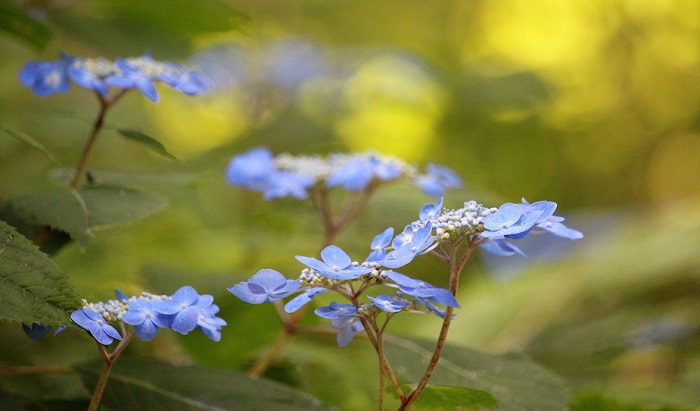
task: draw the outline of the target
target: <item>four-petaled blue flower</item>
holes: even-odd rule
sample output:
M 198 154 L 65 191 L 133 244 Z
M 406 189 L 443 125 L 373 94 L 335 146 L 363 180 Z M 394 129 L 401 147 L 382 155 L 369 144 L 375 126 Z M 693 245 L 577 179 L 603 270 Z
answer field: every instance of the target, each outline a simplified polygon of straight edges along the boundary
M 154 308 L 168 326 L 170 328 L 184 335 L 188 333 L 196 328 L 199 317 L 200 310 L 209 306 L 213 303 L 213 297 L 210 295 L 204 295 L 200 296 L 194 288 L 189 286 L 184 286 L 177 290 L 172 296 L 170 300 L 166 300 L 159 303 Z
M 287 296 L 298 290 L 300 286 L 299 280 L 288 280 L 280 273 L 271 269 L 261 269 L 247 281 L 239 283 L 227 290 L 244 301 L 253 304 L 259 304 L 278 300 Z
M 387 312 L 394 313 L 398 312 L 408 305 L 408 302 L 403 300 L 397 299 L 387 295 L 380 295 L 376 297 L 367 296 L 373 302 L 375 306 L 382 310 Z
M 383 232 L 379 235 L 375 236 L 370 246 L 372 250 L 366 260 L 368 262 L 372 262 L 379 261 L 385 258 L 386 254 L 386 248 L 392 240 L 393 235 L 394 231 L 393 227 L 389 227 Z
M 384 274 L 400 287 L 398 288 L 404 293 L 415 297 L 426 298 L 443 305 L 461 308 L 454 296 L 449 290 L 435 287 L 427 282 L 416 280 L 402 274 L 392 271 L 385 271 Z
M 442 210 L 443 204 L 443 198 L 441 198 L 434 204 L 426 204 L 422 206 L 419 212 L 419 219 L 422 221 L 430 221 L 436 219 L 440 214 Z
M 197 327 L 210 339 L 217 342 L 221 340 L 221 328 L 227 324 L 226 321 L 216 316 L 219 311 L 219 307 L 215 304 L 212 304 L 207 307 L 200 309 L 197 323 Z
M 114 339 L 121 340 L 121 337 L 118 331 L 112 326 L 99 314 L 93 310 L 88 308 L 83 308 L 73 312 L 70 316 L 73 321 L 81 327 L 86 330 L 101 344 L 106 346 L 112 343 Z
M 19 80 L 24 86 L 28 87 L 36 94 L 42 97 L 50 96 L 55 93 L 64 93 L 68 91 L 70 87 L 70 80 L 68 76 L 68 70 L 74 59 L 73 57 L 62 55 L 57 62 L 33 61 L 26 64 L 19 74 Z
M 313 269 L 320 275 L 327 278 L 335 280 L 352 280 L 358 278 L 360 275 L 370 273 L 373 269 L 366 267 L 353 265 L 351 258 L 339 247 L 331 245 L 322 250 L 321 255 L 323 262 L 313 258 L 301 256 L 296 256 L 297 260 Z
M 340 317 L 331 320 L 331 325 L 333 328 L 338 330 L 337 341 L 339 347 L 345 347 L 350 343 L 356 333 L 364 331 L 364 327 L 358 317 L 353 315 Z
M 316 309 L 314 313 L 323 318 L 329 319 L 333 319 L 342 317 L 352 315 L 356 313 L 356 309 L 353 305 L 349 304 L 344 304 L 336 302 L 331 302 L 328 306 L 324 306 Z
M 157 334 L 159 328 L 168 328 L 170 319 L 155 311 L 154 306 L 162 301 L 153 302 L 148 300 L 134 300 L 129 303 L 127 313 L 123 315 L 122 320 L 126 323 L 134 326 L 135 333 L 141 340 L 148 341 L 152 340 Z
M 429 221 L 425 226 L 419 229 L 413 234 L 408 242 L 394 249 L 392 252 L 388 253 L 384 259 L 377 263 L 388 268 L 398 268 L 406 265 L 412 261 L 417 255 L 425 251 L 435 243 L 436 237 L 431 235 L 432 233 L 432 226 Z M 402 233 L 402 234 L 406 234 L 406 230 Z

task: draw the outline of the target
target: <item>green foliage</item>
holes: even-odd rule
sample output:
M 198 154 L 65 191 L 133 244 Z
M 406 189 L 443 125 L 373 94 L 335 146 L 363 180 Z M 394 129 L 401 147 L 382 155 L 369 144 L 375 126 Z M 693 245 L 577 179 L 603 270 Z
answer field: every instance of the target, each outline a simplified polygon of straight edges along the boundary
M 47 25 L 30 17 L 27 10 L 23 10 L 12 6 L 9 1 L 0 1 L 0 30 L 12 34 L 31 46 L 36 49 L 41 49 L 45 48 L 51 38 L 51 32 Z
M 55 326 L 69 324 L 68 313 L 80 307 L 79 299 L 75 294 L 72 287 L 56 265 L 49 257 L 41 252 L 25 238 L 4 222 L 0 221 L 0 298 L 2 302 L 0 306 L 0 320 L 13 321 L 29 324 L 34 323 Z
M 413 408 L 417 410 L 448 411 L 456 410 L 463 411 L 472 410 L 476 411 L 481 408 L 494 409 L 498 407 L 498 402 L 490 393 L 480 390 L 473 389 L 465 387 L 445 386 L 429 386 L 425 388 L 420 397 L 419 404 Z M 409 386 L 402 386 L 403 394 L 408 394 L 413 387 Z
M 482 390 L 491 395 L 497 400 L 500 410 L 522 411 L 535 409 L 543 411 L 550 410 L 557 411 L 565 408 L 570 400 L 568 390 L 561 379 L 524 356 L 516 354 L 495 355 L 447 344 L 444 349 L 431 383 L 437 385 L 445 385 Z M 401 364 L 402 372 L 398 372 L 398 378 L 416 381 L 420 378 L 435 346 L 433 341 L 403 338 L 387 336 L 385 345 L 387 356 L 392 363 Z M 421 406 L 423 398 L 419 398 L 416 404 Z
M 262 411 L 293 410 L 331 410 L 312 397 L 283 385 L 262 379 L 254 380 L 244 374 L 235 371 L 208 369 L 194 366 L 174 366 L 146 359 L 122 358 L 115 366 L 110 376 L 110 381 L 103 398 L 103 405 L 115 409 L 184 410 L 257 410 Z M 85 384 L 89 390 L 93 389 L 99 373 L 99 366 L 84 366 L 78 368 Z
M 128 139 L 142 144 L 151 150 L 165 157 L 173 160 L 177 160 L 177 158 L 167 151 L 163 144 L 151 137 L 141 132 L 133 130 L 119 129 L 119 134 Z
M 167 200 L 161 196 L 143 191 L 112 186 L 88 186 L 79 190 L 54 189 L 34 192 L 11 199 L 10 204 L 16 214 L 30 222 L 38 224 L 44 224 L 66 232 L 83 247 L 93 235 L 94 230 L 135 222 L 143 219 L 167 207 Z
M 36 150 L 43 154 L 55 163 L 58 163 L 54 156 L 40 143 L 36 140 L 25 133 L 3 127 L 0 127 L 0 131 L 2 131 L 7 134 L 25 143 Z
M 649 406 L 636 403 L 634 404 L 627 402 L 618 400 L 610 396 L 599 392 L 588 391 L 578 393 L 573 397 L 571 402 L 570 411 L 596 411 L 600 410 L 613 411 L 689 411 L 691 408 L 680 408 L 673 406 Z

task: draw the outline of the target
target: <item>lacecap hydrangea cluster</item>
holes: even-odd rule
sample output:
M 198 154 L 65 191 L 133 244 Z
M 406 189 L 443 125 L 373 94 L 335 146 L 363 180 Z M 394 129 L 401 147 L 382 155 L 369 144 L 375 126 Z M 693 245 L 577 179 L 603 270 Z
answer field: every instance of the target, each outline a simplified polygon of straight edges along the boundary
M 184 335 L 195 329 L 199 329 L 209 338 L 215 341 L 221 341 L 221 328 L 227 324 L 224 320 L 216 316 L 219 310 L 211 295 L 199 295 L 195 289 L 189 286 L 179 288 L 172 296 L 162 295 L 157 295 L 145 292 L 138 296 L 129 297 L 117 290 L 117 299 L 94 303 L 83 300 L 83 308 L 73 312 L 70 316 L 73 322 L 89 332 L 95 340 L 104 345 L 109 345 L 115 340 L 121 340 L 122 336 L 113 325 L 120 323 L 131 325 L 137 337 L 142 340 L 149 341 L 155 338 L 160 328 L 169 328 Z
M 48 96 L 69 91 L 71 84 L 97 92 L 101 96 L 108 96 L 110 87 L 124 90 L 137 89 L 153 102 L 158 101 L 158 94 L 155 86 L 156 82 L 164 83 L 179 91 L 189 95 L 199 94 L 209 90 L 214 86 L 211 80 L 201 72 L 190 71 L 175 62 L 164 62 L 153 60 L 148 54 L 139 57 L 121 58 L 111 61 L 100 57 L 96 58 L 76 57 L 62 54 L 57 61 L 32 61 L 27 63 L 19 74 L 19 81 L 39 96 Z
M 370 302 L 353 304 L 335 302 L 315 310 L 316 315 L 331 320 L 331 326 L 338 330 L 337 341 L 341 347 L 347 345 L 356 333 L 364 330 L 361 317 L 375 317 L 381 313 L 416 312 L 428 312 L 444 317 L 446 311 L 435 304 L 459 308 L 456 298 L 449 290 L 436 287 L 424 281 L 393 271 L 410 263 L 416 256 L 427 253 L 444 242 L 458 243 L 466 240 L 478 244 L 487 251 L 502 255 L 511 255 L 522 252 L 505 239 L 519 239 L 537 229 L 572 239 L 581 238 L 583 234 L 562 225 L 563 218 L 552 216 L 557 204 L 546 201 L 517 204 L 507 203 L 498 208 L 488 208 L 473 201 L 466 202 L 461 209 L 443 209 L 441 198 L 437 203 L 424 205 L 419 212 L 419 220 L 408 225 L 395 237 L 393 228 L 388 228 L 374 238 L 370 246 L 370 252 L 363 262 L 353 261 L 350 256 L 337 246 L 331 245 L 321 251 L 321 260 L 297 255 L 296 259 L 307 266 L 296 280 L 288 280 L 280 273 L 271 269 L 260 270 L 247 281 L 234 285 L 229 291 L 242 300 L 254 304 L 279 300 L 296 293 L 302 292 L 285 304 L 285 312 L 294 312 L 318 295 L 331 291 L 336 292 L 351 301 L 358 296 L 357 291 L 377 286 L 393 289 L 394 293 L 367 297 Z
M 233 157 L 226 170 L 227 181 L 232 185 L 263 193 L 266 200 L 270 200 L 289 196 L 298 199 L 306 199 L 309 195 L 309 190 L 319 185 L 329 187 L 341 187 L 346 190 L 358 192 L 369 189 L 381 183 L 402 179 L 408 179 L 430 196 L 439 198 L 447 188 L 457 188 L 461 186 L 461 179 L 450 168 L 430 163 L 422 173 L 417 167 L 395 157 L 368 152 L 349 154 L 335 153 L 324 157 L 318 156 L 282 154 L 275 156 L 266 147 L 256 147 Z

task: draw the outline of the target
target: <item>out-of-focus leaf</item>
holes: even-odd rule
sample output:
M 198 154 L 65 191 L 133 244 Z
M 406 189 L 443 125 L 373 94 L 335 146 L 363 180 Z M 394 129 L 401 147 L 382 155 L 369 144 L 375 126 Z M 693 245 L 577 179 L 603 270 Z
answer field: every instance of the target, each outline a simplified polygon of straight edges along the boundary
M 255 380 L 242 373 L 226 370 L 220 370 L 191 366 L 179 367 L 144 359 L 121 358 L 112 371 L 101 403 L 113 409 L 184 410 L 280 410 L 331 410 L 308 394 L 294 390 L 286 386 L 262 379 Z M 85 366 L 78 369 L 87 388 L 93 390 L 99 374 L 99 366 Z
M 28 135 L 27 134 L 3 127 L 0 127 L 0 130 L 9 135 L 27 144 L 31 147 L 35 149 L 48 157 L 52 161 L 57 164 L 59 163 L 47 149 L 43 145 L 33 138 Z
M 14 5 L 13 2 L 4 1 L 0 3 L 0 30 L 14 35 L 27 43 L 37 49 L 43 49 L 47 44 L 51 37 L 51 31 L 45 24 L 35 19 L 31 18 L 29 14 L 30 10 L 24 10 Z
M 498 405 L 498 402 L 490 393 L 480 390 L 465 387 L 447 386 L 433 386 L 429 385 L 423 391 L 420 397 L 420 405 L 413 408 L 417 410 L 448 411 L 458 410 L 463 411 L 472 410 L 477 411 L 481 408 L 495 409 Z M 408 394 L 413 387 L 407 386 L 402 386 L 404 393 Z M 396 394 L 390 388 L 389 392 Z
M 34 323 L 54 326 L 70 324 L 68 313 L 80 307 L 80 300 L 75 294 L 71 285 L 52 260 L 29 241 L 4 222 L 0 220 L 0 302 L 0 320 L 7 320 L 30 324 Z
M 33 223 L 44 224 L 66 232 L 83 246 L 92 238 L 94 230 L 135 222 L 143 219 L 161 210 L 167 206 L 167 200 L 162 196 L 142 191 L 111 186 L 88 186 L 79 190 L 65 190 L 59 189 L 34 192 L 10 200 L 10 205 L 19 216 Z
M 507 354 L 497 355 L 479 352 L 468 348 L 446 344 L 435 372 L 430 382 L 436 385 L 446 385 L 472 388 L 490 393 L 498 402 L 500 410 L 524 411 L 529 410 L 564 410 L 569 403 L 569 393 L 561 379 L 524 356 L 516 354 Z M 432 354 L 435 342 L 416 339 L 410 339 L 387 336 L 385 345 L 387 354 L 391 363 L 396 364 L 397 376 L 402 379 L 417 382 L 425 370 L 426 365 Z M 415 404 L 421 405 L 421 397 Z
M 149 149 L 170 159 L 177 160 L 177 158 L 167 151 L 163 144 L 151 137 L 139 131 L 131 130 L 119 129 L 118 132 L 124 137 L 130 140 L 135 141 L 144 145 L 149 148 Z
M 193 173 L 143 174 L 126 173 L 103 170 L 90 169 L 90 174 L 95 185 L 107 185 L 131 188 L 151 186 L 184 186 L 196 183 L 203 176 Z M 57 168 L 50 171 L 51 178 L 61 182 L 68 183 L 72 177 L 73 168 Z
M 176 0 L 164 2 L 147 2 L 136 0 L 99 0 L 83 4 L 80 9 L 74 8 L 59 9 L 52 13 L 52 23 L 60 27 L 63 32 L 102 51 L 111 55 L 124 57 L 140 55 L 145 52 L 152 52 L 155 59 L 174 58 L 182 58 L 191 55 L 193 41 L 203 35 L 230 32 L 239 28 L 247 19 L 238 11 L 226 3 L 215 0 L 202 0 L 195 2 L 184 0 Z M 100 36 L 95 36 L 94 32 L 99 32 Z

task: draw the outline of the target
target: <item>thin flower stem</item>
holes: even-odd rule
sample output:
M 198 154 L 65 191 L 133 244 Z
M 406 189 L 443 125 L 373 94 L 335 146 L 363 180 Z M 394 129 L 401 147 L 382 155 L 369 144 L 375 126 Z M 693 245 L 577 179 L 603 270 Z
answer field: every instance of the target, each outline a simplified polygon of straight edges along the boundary
M 439 361 L 446 339 L 452 319 L 453 307 L 447 306 L 443 322 L 432 357 L 423 376 L 416 387 L 411 392 L 402 403 L 398 411 L 404 411 L 409 410 L 413 402 L 415 402 L 427 385 Z M 460 274 L 476 244 L 470 241 L 468 246 L 464 253 L 458 258 L 459 245 L 451 245 L 448 253 L 450 269 L 450 282 L 449 289 L 452 294 L 456 295 Z
M 135 334 L 133 333 L 127 333 L 111 354 L 106 351 L 105 347 L 98 342 L 97 343 L 100 354 L 103 359 L 103 365 L 88 408 L 88 411 L 96 411 L 98 408 L 113 366 L 123 351 L 133 338 Z
M 76 189 L 80 184 L 89 155 L 93 147 L 99 133 L 103 127 L 107 111 L 111 106 L 115 103 L 126 93 L 127 89 L 122 89 L 108 99 L 96 92 L 100 105 L 100 109 L 93 125 L 91 133 L 84 147 L 76 167 L 75 172 L 69 184 L 70 189 Z

